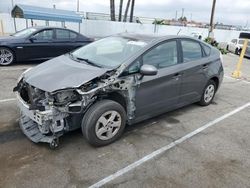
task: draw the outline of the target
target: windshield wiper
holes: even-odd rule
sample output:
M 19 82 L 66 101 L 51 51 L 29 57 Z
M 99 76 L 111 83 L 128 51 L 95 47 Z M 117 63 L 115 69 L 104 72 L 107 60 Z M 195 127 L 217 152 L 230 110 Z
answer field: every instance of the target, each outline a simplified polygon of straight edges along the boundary
M 75 56 L 71 53 L 68 54 L 75 60 L 78 61 L 82 61 L 86 62 L 86 63 L 91 65 L 94 66 L 98 67 L 103 68 L 103 67 L 89 60 L 89 59 L 77 57 Z

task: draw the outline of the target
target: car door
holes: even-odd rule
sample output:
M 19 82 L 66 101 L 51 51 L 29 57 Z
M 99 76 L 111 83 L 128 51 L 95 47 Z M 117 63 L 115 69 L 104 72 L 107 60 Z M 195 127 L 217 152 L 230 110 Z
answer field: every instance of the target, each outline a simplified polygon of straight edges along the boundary
M 181 85 L 180 105 L 183 105 L 195 102 L 200 99 L 203 90 L 207 82 L 208 69 L 212 61 L 209 55 L 205 53 L 205 49 L 204 51 L 202 45 L 200 42 L 194 40 L 188 39 L 181 39 L 182 57 L 182 66 L 180 69 L 183 73 Z M 210 53 L 209 49 L 211 50 L 209 46 L 203 46 L 205 47 L 207 52 L 206 53 Z
M 142 64 L 147 64 L 155 66 L 158 70 L 157 75 L 153 76 L 144 76 L 141 81 L 140 85 L 136 91 L 136 119 L 144 119 L 168 110 L 174 108 L 178 104 L 180 91 L 180 78 L 181 74 L 178 69 L 179 63 L 178 49 L 177 40 L 169 40 L 171 41 L 166 41 L 158 45 L 153 47 L 148 51 L 144 54 L 140 58 L 134 65 L 138 64 L 138 61 Z
M 55 56 L 58 56 L 67 53 L 80 46 L 82 45 L 77 42 L 78 35 L 77 33 L 70 31 L 66 29 L 55 29 L 55 38 L 54 43 L 55 51 L 54 49 Z
M 228 49 L 229 51 L 234 53 L 236 48 L 237 43 L 237 39 L 235 39 L 231 40 L 231 42 L 229 44 Z
M 53 45 L 52 43 L 54 35 L 53 30 L 54 29 L 44 29 L 42 30 L 37 32 L 32 35 L 27 39 L 25 45 L 24 43 L 24 48 L 26 59 L 32 60 L 47 59 L 53 57 Z

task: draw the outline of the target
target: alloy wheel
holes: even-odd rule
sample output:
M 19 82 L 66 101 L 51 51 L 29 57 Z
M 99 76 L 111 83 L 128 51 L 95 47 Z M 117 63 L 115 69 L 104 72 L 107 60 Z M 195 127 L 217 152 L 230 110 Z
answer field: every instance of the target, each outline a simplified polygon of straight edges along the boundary
M 101 116 L 98 120 L 96 124 L 95 130 L 96 134 L 97 137 L 101 140 L 108 140 L 114 137 L 118 132 L 120 128 L 122 123 L 121 116 L 117 111 L 115 111 L 111 110 L 113 111 L 108 111 L 101 115 Z
M 213 84 L 209 84 L 211 85 L 208 85 L 205 91 L 204 96 L 204 100 L 207 104 L 208 103 L 213 99 L 215 92 L 215 88 Z
M 13 55 L 13 53 L 9 50 L 5 48 L 0 48 L 0 65 L 8 65 L 12 63 L 14 58 Z

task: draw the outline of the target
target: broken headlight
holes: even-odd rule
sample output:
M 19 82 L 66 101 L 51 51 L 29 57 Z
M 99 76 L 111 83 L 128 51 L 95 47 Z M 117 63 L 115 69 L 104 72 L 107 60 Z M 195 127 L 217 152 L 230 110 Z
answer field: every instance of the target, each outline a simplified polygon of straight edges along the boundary
M 69 90 L 65 91 L 60 91 L 54 94 L 54 100 L 55 98 L 54 104 L 57 105 L 62 106 L 60 105 L 65 105 L 71 102 L 75 102 L 79 100 L 81 100 L 81 96 L 74 90 Z

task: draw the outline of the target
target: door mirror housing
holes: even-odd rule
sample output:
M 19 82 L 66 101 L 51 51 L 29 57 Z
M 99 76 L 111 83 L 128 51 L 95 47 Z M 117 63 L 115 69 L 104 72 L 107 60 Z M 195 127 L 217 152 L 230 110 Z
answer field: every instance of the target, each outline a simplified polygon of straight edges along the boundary
M 140 70 L 140 74 L 143 76 L 146 76 L 144 75 L 148 76 L 152 76 L 157 74 L 158 72 L 157 68 L 156 67 L 152 65 L 145 64 L 141 66 Z

